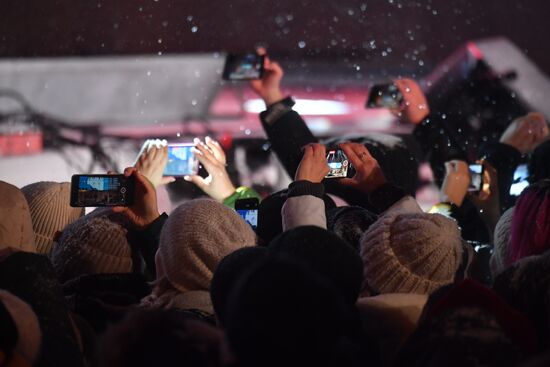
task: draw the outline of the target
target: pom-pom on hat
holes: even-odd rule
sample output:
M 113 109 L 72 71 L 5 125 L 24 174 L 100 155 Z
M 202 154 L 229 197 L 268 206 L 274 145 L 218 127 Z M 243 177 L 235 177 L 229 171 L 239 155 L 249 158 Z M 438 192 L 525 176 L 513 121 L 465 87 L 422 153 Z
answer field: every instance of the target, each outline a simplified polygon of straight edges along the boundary
M 369 290 L 381 293 L 404 293 L 429 294 L 440 287 L 453 282 L 457 271 L 462 262 L 463 252 L 463 241 L 458 227 L 455 221 L 439 214 L 390 212 L 378 219 L 361 238 L 361 256 L 363 260 L 365 279 L 364 290 Z

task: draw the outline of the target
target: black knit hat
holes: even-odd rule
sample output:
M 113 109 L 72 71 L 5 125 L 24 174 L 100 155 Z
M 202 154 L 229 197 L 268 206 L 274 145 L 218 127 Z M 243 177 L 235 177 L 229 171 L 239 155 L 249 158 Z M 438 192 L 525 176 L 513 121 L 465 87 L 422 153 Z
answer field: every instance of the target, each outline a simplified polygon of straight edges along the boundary
M 332 209 L 327 212 L 327 229 L 346 241 L 355 248 L 358 253 L 360 249 L 360 239 L 363 234 L 378 218 L 376 214 L 364 208 L 357 206 L 345 206 Z
M 270 252 L 277 254 L 283 254 L 305 264 L 322 276 L 328 278 L 349 304 L 356 304 L 363 280 L 363 268 L 362 261 L 358 253 L 350 245 L 335 234 L 316 226 L 301 226 L 285 232 L 273 240 L 269 245 Z
M 227 339 L 239 366 L 261 366 L 265 367 L 278 366 L 324 366 L 345 365 L 336 362 L 337 347 L 342 335 L 342 322 L 345 312 L 341 298 L 328 282 L 305 266 L 288 258 L 269 256 L 241 278 L 231 296 L 226 328 Z
M 218 265 L 215 270 L 211 283 L 210 294 L 214 310 L 218 321 L 221 325 L 225 325 L 227 314 L 228 301 L 235 285 L 244 273 L 266 257 L 268 252 L 266 247 L 247 247 L 239 249 L 226 256 Z

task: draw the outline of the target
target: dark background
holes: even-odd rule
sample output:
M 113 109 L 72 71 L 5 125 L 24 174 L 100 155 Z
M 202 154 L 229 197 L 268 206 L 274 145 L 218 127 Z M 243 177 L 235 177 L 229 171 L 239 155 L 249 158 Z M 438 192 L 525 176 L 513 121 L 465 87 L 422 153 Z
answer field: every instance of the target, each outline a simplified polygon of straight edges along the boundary
M 271 54 L 286 62 L 307 62 L 318 60 L 338 63 L 350 68 L 382 68 L 423 75 L 465 41 L 478 38 L 504 35 L 517 44 L 546 74 L 550 74 L 550 53 L 548 47 L 550 4 L 549 0 L 455 0 L 411 1 L 407 0 L 327 1 L 302 0 L 258 1 L 251 0 L 201 1 L 163 0 L 116 0 L 104 1 L 70 0 L 3 0 L 0 9 L 0 57 L 13 57 L 113 55 L 232 51 L 237 52 L 249 51 L 258 44 L 267 45 Z

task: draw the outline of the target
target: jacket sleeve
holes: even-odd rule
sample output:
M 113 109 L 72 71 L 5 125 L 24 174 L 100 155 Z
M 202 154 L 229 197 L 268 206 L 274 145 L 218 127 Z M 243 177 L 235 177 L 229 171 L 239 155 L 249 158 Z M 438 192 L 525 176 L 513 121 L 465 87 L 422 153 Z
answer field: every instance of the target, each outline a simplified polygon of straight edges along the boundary
M 294 103 L 291 98 L 287 98 L 282 101 L 276 103 L 260 114 L 261 123 L 273 150 L 290 177 L 294 177 L 302 156 L 301 148 L 307 144 L 319 141 L 313 135 L 304 121 L 298 113 L 292 110 Z
M 289 185 L 288 197 L 283 206 L 281 211 L 283 231 L 302 226 L 312 225 L 327 229 L 326 222 L 325 205 L 323 200 L 324 190 L 323 184 L 319 183 L 314 183 L 304 180 L 294 182 Z

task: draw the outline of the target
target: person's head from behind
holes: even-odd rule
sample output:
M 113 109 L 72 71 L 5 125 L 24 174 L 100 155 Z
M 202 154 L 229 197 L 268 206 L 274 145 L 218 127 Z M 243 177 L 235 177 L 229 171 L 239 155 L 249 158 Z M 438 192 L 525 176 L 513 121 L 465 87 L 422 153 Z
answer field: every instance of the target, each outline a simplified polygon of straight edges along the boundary
M 490 289 L 470 280 L 465 280 L 459 283 L 440 288 L 430 296 L 421 316 L 418 327 L 401 349 L 394 366 L 462 366 L 516 366 L 519 361 L 535 351 L 537 347 L 537 341 L 533 327 L 523 315 L 508 305 Z
M 22 192 L 17 187 L 0 180 L 0 249 L 8 247 L 12 247 L 27 252 L 36 252 L 35 237 L 33 230 L 31 217 L 28 204 Z
M 359 295 L 363 278 L 362 262 L 360 256 L 350 245 L 335 234 L 316 226 L 303 226 L 286 231 L 272 241 L 268 248 L 271 253 L 288 256 L 295 260 L 303 263 L 321 276 L 326 277 L 341 294 L 349 305 L 354 305 Z
M 336 234 L 355 248 L 358 253 L 360 250 L 360 239 L 363 234 L 378 218 L 378 216 L 370 211 L 364 208 L 356 206 L 345 206 L 332 209 L 327 213 L 327 229 Z
M 528 166 L 529 178 L 529 183 L 535 183 L 542 180 L 546 179 L 550 179 L 550 165 L 548 164 L 550 157 L 550 140 L 548 140 L 538 146 L 533 152 L 530 158 Z
M 222 336 L 219 330 L 203 322 L 192 319 L 180 312 L 172 310 L 167 311 L 153 310 L 139 310 L 131 313 L 124 320 L 107 331 L 100 343 L 100 366 L 108 367 L 171 366 L 189 366 L 212 367 L 221 366 L 221 346 Z
M 155 259 L 157 270 L 157 285 L 154 291 L 159 294 L 168 287 L 182 293 L 190 291 L 209 291 L 212 278 L 216 267 L 225 256 L 240 248 L 254 246 L 256 241 L 255 234 L 251 228 L 235 211 L 216 201 L 209 199 L 197 199 L 182 204 L 173 211 L 162 229 L 159 246 Z
M 304 265 L 286 258 L 270 256 L 256 266 L 240 279 L 231 298 L 226 327 L 226 334 L 230 347 L 239 366 L 304 366 L 308 365 L 321 366 L 336 365 L 339 341 L 343 331 L 342 321 L 345 316 L 343 299 L 330 283 Z M 346 364 L 342 360 L 340 365 Z
M 509 253 L 506 265 L 511 265 L 516 261 L 527 256 L 538 255 L 546 251 L 550 248 L 550 179 L 540 181 L 531 185 L 522 192 L 516 204 L 513 214 L 510 237 L 510 246 Z
M 216 268 L 212 279 L 210 293 L 213 306 L 219 325 L 224 326 L 227 320 L 227 311 L 229 300 L 235 285 L 246 271 L 252 268 L 256 264 L 266 258 L 268 251 L 265 247 L 256 247 L 245 247 L 235 251 L 223 258 Z
M 119 273 L 129 273 L 133 271 L 133 265 L 131 249 L 127 237 L 127 231 L 121 224 L 114 222 L 108 215 L 106 210 L 103 214 L 92 214 L 82 217 L 65 228 L 58 240 L 54 245 L 51 257 L 53 266 L 60 281 L 64 282 L 86 274 Z
M 13 367 L 21 367 L 32 366 L 38 357 L 40 349 L 42 336 L 38 319 L 31 307 L 26 303 L 12 294 L 4 290 L 0 290 L 0 366 Z
M 52 249 L 55 236 L 57 232 L 62 231 L 65 226 L 73 222 L 84 215 L 84 208 L 75 208 L 70 206 L 70 182 L 59 183 L 55 182 L 37 182 L 27 185 L 21 189 L 27 200 L 29 207 L 36 239 L 37 252 L 44 254 L 49 255 Z
M 365 279 L 362 295 L 366 296 L 384 293 L 403 293 L 430 294 L 442 286 L 452 283 L 457 278 L 463 278 L 469 259 L 469 253 L 465 248 L 461 235 L 460 230 L 455 221 L 439 214 L 390 212 L 380 217 L 361 238 L 361 256 L 363 260 Z

